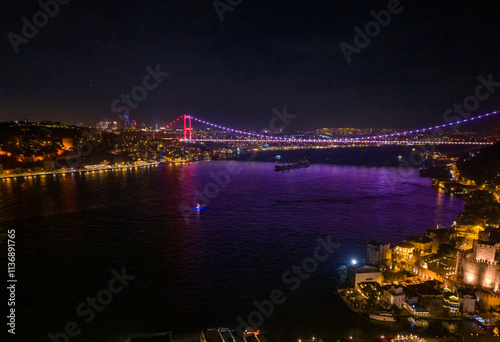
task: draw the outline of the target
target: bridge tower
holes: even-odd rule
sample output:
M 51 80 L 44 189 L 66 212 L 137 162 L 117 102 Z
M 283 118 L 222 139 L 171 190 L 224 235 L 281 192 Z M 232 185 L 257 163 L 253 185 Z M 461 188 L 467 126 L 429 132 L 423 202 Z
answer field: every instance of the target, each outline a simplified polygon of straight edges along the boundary
M 192 139 L 192 131 L 191 120 L 191 116 L 187 115 L 182 116 L 184 117 L 184 140 L 188 140 L 191 141 Z M 186 122 L 187 119 L 187 124 Z

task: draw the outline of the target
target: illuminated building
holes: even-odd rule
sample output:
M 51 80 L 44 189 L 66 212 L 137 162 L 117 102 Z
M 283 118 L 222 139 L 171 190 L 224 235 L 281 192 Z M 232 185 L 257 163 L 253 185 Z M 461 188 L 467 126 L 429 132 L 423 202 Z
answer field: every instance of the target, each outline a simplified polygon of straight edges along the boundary
M 413 255 L 413 253 L 415 249 L 414 245 L 410 243 L 402 243 L 400 244 L 399 244 L 395 247 L 394 252 L 404 259 L 410 259 Z
M 371 266 L 366 266 L 366 265 L 356 269 L 355 278 L 355 289 L 357 290 L 359 286 L 358 285 L 359 283 L 372 282 L 376 282 L 380 285 L 382 282 L 382 274 L 378 269 L 378 268 Z
M 458 315 L 459 313 L 459 304 L 460 306 L 459 298 L 455 293 L 449 292 L 444 292 L 443 294 L 444 308 L 448 310 L 450 314 L 454 315 Z
M 457 254 L 457 264 L 456 269 L 457 281 L 474 286 L 479 286 L 496 291 L 499 289 L 500 279 L 500 267 L 499 263 L 500 257 L 500 243 L 489 241 L 479 241 L 475 240 L 473 244 L 473 248 L 468 250 L 460 250 Z
M 382 289 L 382 296 L 385 302 L 386 302 L 392 305 L 395 305 L 400 308 L 402 307 L 405 301 L 406 296 L 404 292 L 404 287 L 400 286 L 388 285 L 389 286 L 384 286 Z
M 432 239 L 428 238 L 429 237 L 415 236 L 411 236 L 413 237 L 408 237 L 403 240 L 406 243 L 408 243 L 414 246 L 416 251 L 420 251 L 420 255 L 426 254 L 430 254 L 430 253 L 432 249 Z
M 403 305 L 403 307 L 409 311 L 414 317 L 422 318 L 429 317 L 429 312 L 425 307 L 418 305 L 420 304 L 415 304 L 411 305 L 405 302 Z

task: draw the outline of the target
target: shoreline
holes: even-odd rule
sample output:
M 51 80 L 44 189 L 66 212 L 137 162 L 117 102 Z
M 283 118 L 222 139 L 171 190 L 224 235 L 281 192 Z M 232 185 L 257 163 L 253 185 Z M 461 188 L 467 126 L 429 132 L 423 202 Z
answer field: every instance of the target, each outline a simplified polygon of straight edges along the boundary
M 395 314 L 394 312 L 391 314 L 398 324 L 404 324 L 404 320 L 411 318 L 418 320 L 424 320 L 430 323 L 434 321 L 442 322 L 442 324 L 446 324 L 446 322 L 453 323 L 459 323 L 471 321 L 474 322 L 476 321 L 469 316 L 465 315 L 458 317 L 444 317 L 431 315 L 425 318 L 416 316 L 408 312 L 408 314 Z M 349 301 L 346 295 L 346 291 L 352 290 L 355 291 L 354 289 L 348 287 L 342 286 L 336 281 L 335 291 L 335 295 L 339 297 L 349 311 L 366 319 L 368 324 L 376 323 L 378 321 L 369 318 L 370 311 L 359 308 L 355 308 Z M 449 197 L 458 197 L 466 204 L 468 203 L 468 199 L 464 196 L 447 192 L 434 185 L 434 181 L 440 178 L 436 178 L 429 176 L 419 176 L 423 178 L 430 178 L 432 182 L 431 185 L 437 192 L 445 191 L 443 193 Z M 448 336 L 452 336 L 456 337 L 462 335 L 467 332 L 467 327 L 462 330 L 460 328 L 454 333 L 450 332 L 442 337 Z M 458 215 L 455 221 L 466 211 L 465 207 Z M 345 267 L 350 267 L 350 265 L 345 265 Z M 490 336 L 483 336 L 486 337 L 494 338 Z M 476 190 L 480 190 L 478 187 Z M 425 330 L 427 330 L 426 326 Z
M 90 166 L 84 169 L 69 170 L 57 171 L 39 172 L 25 173 L 10 175 L 0 175 L 0 179 L 6 179 L 29 178 L 42 176 L 53 175 L 78 174 L 97 172 L 117 170 L 131 169 L 144 167 L 157 166 L 163 163 L 158 162 L 148 162 L 146 163 L 137 164 L 131 165 L 122 165 L 114 166 L 100 165 L 96 165 Z

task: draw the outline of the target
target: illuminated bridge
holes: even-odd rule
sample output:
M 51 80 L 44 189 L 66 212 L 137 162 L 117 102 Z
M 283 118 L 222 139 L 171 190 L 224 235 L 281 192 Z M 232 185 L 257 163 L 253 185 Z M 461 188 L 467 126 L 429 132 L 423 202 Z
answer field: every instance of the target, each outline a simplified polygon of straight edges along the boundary
M 183 141 L 192 142 L 244 142 L 267 143 L 284 143 L 299 144 L 303 143 L 322 144 L 353 144 L 358 145 L 373 144 L 396 145 L 424 145 L 428 144 L 437 145 L 489 145 L 493 144 L 492 142 L 460 141 L 424 140 L 418 140 L 400 139 L 404 136 L 421 133 L 432 133 L 438 135 L 440 129 L 464 123 L 482 119 L 499 114 L 500 110 L 453 122 L 414 130 L 410 130 L 397 133 L 386 134 L 352 138 L 313 139 L 303 138 L 294 138 L 249 132 L 218 125 L 195 117 L 191 115 L 182 115 L 167 125 L 166 128 L 170 127 L 178 122 L 183 121 Z M 192 120 L 206 126 L 226 132 L 231 135 L 231 138 L 198 138 L 194 136 L 192 126 Z M 158 131 L 155 135 L 162 132 Z

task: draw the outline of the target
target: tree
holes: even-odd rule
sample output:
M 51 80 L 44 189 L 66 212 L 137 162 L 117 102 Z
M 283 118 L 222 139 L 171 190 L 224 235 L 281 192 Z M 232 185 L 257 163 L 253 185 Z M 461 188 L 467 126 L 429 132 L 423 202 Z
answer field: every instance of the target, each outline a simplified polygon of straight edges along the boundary
M 401 310 L 397 305 L 393 304 L 391 307 L 391 309 L 394 315 L 397 316 L 401 315 Z

